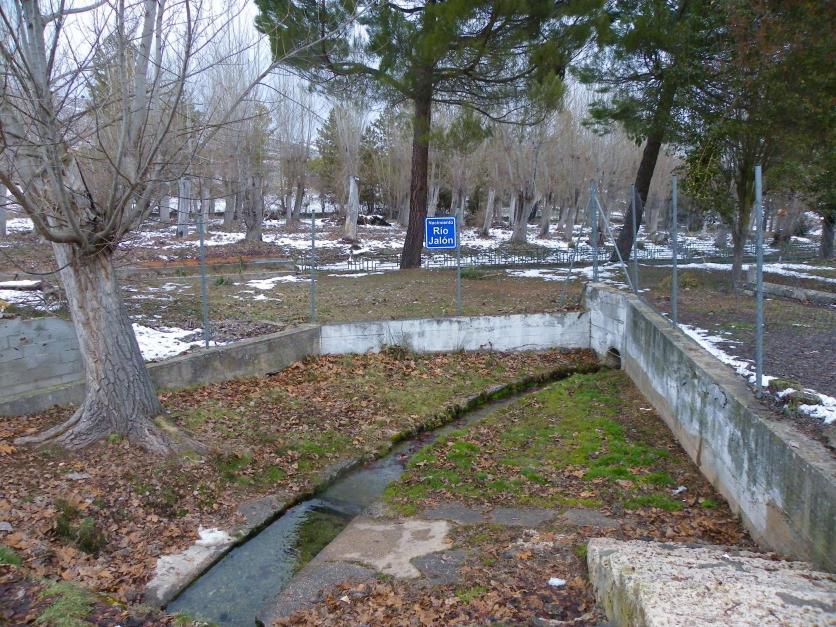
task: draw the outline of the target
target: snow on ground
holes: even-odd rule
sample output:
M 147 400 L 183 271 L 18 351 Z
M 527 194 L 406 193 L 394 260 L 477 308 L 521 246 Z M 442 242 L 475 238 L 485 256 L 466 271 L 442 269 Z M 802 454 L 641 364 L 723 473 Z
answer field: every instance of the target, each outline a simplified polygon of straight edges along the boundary
M 11 289 L 10 290 L 0 289 L 0 312 L 4 309 L 3 303 L 5 303 L 32 308 L 37 311 L 50 312 L 57 310 L 59 306 L 57 302 L 48 301 L 40 291 L 27 291 Z
M 146 361 L 163 359 L 175 356 L 192 348 L 204 346 L 202 335 L 202 329 L 187 330 L 174 327 L 162 327 L 155 329 L 134 323 L 133 328 L 143 356 Z M 220 345 L 212 340 L 209 345 L 214 346 Z
M 29 288 L 33 288 L 39 285 L 41 282 L 37 280 L 12 280 L 0 282 L 0 289 Z
M 525 269 L 507 269 L 506 273 L 510 276 L 522 278 L 538 278 L 547 281 L 564 281 L 570 278 L 570 271 L 566 268 L 527 268 Z M 617 264 L 601 264 L 599 268 L 599 282 L 621 287 L 628 287 L 623 281 L 623 270 Z M 571 278 L 578 278 L 586 280 L 592 280 L 593 270 L 591 266 L 572 268 Z
M 755 385 L 755 366 L 752 361 L 734 356 L 726 352 L 720 345 L 730 341 L 722 337 L 712 334 L 706 330 L 685 324 L 680 324 L 679 328 L 706 350 L 722 362 L 733 368 L 737 373 L 745 378 L 751 385 Z M 798 410 L 812 417 L 821 419 L 826 425 L 836 421 L 836 398 L 805 388 L 804 391 L 817 396 L 822 403 L 818 405 L 799 405 Z M 762 385 L 767 386 L 774 376 L 762 375 Z M 790 389 L 777 394 L 778 398 L 782 398 L 790 393 Z
M 764 263 L 763 270 L 765 274 L 777 274 L 792 277 L 836 284 L 836 278 L 832 278 L 810 273 L 830 269 L 826 267 L 808 264 L 794 263 L 780 263 Z M 727 263 L 705 262 L 706 263 L 682 263 L 678 264 L 678 269 L 695 269 L 721 271 L 731 272 L 732 263 Z M 671 267 L 670 264 L 662 264 L 657 267 Z
M 31 218 L 21 217 L 19 218 L 11 218 L 7 219 L 6 227 L 9 234 L 16 233 L 26 233 L 31 232 L 35 229 Z
M 306 282 L 310 280 L 309 277 L 294 275 L 282 275 L 280 276 L 264 279 L 257 279 L 251 280 L 246 283 L 247 286 L 262 290 L 270 290 L 276 287 L 280 283 L 287 283 Z M 240 285 L 238 282 L 233 285 Z

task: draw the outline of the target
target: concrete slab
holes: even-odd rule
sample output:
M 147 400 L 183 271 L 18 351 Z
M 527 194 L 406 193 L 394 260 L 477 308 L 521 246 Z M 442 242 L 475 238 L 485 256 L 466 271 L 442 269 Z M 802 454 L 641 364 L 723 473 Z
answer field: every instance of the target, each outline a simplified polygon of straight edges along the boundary
M 411 561 L 418 569 L 429 585 L 444 585 L 458 582 L 461 578 L 460 569 L 467 556 L 466 551 L 459 549 L 428 554 L 415 558 Z
M 356 564 L 344 562 L 326 562 L 316 559 L 310 563 L 298 573 L 278 596 L 261 610 L 256 618 L 257 623 L 263 625 L 271 625 L 277 620 L 318 602 L 326 591 L 341 583 L 360 583 L 374 579 L 377 571 Z
M 557 516 L 559 512 L 555 510 L 536 508 L 496 508 L 489 514 L 490 522 L 497 524 L 507 526 L 534 527 L 551 520 Z
M 483 507 L 470 507 L 458 502 L 451 502 L 438 505 L 421 513 L 422 518 L 430 520 L 447 520 L 462 525 L 472 525 L 486 522 L 485 511 Z
M 451 548 L 447 536 L 451 526 L 444 520 L 429 521 L 412 518 L 397 520 L 383 520 L 364 517 L 357 517 L 318 555 L 317 560 L 326 561 L 338 561 L 359 563 L 373 568 L 380 572 L 400 578 L 417 578 L 422 574 L 410 561 L 415 558 Z
M 774 561 L 750 552 L 732 552 L 716 547 L 690 547 L 682 545 L 634 541 L 627 542 L 595 537 L 588 544 L 589 574 L 597 599 L 611 621 L 619 626 L 726 625 L 836 625 L 836 575 L 813 571 L 807 563 Z

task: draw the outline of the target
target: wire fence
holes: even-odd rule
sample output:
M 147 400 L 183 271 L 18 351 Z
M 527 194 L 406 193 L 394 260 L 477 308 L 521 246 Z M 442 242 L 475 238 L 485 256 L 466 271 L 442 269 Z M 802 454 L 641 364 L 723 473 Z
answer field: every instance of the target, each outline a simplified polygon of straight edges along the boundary
M 754 225 L 750 243 L 746 245 L 739 283 L 733 284 L 731 256 L 707 255 L 703 257 L 693 254 L 694 244 L 681 244 L 680 222 L 676 215 L 677 194 L 675 178 L 672 196 L 669 258 L 655 263 L 640 254 L 625 263 L 608 264 L 602 268 L 598 278 L 631 289 L 644 301 L 745 378 L 758 396 L 766 394 L 789 408 L 804 404 L 808 414 L 817 415 L 817 407 L 830 401 L 820 395 L 836 397 L 836 267 L 830 262 L 817 260 L 818 248 L 814 243 L 793 243 L 783 246 L 768 246 L 765 241 L 760 175 L 758 169 Z M 639 230 L 635 251 L 641 251 L 642 234 Z M 614 242 L 616 233 L 609 233 L 610 245 Z

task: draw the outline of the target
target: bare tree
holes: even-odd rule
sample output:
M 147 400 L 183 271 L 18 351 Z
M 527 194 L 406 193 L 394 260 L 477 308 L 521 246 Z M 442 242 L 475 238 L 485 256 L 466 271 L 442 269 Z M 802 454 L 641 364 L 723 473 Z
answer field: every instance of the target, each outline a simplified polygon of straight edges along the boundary
M 80 346 L 86 381 L 86 398 L 71 418 L 39 435 L 21 439 L 23 443 L 55 442 L 77 449 L 115 432 L 153 452 L 165 453 L 190 441 L 159 418 L 163 412 L 145 365 L 119 290 L 112 257 L 120 241 L 148 215 L 160 192 L 160 184 L 184 176 L 181 164 L 189 162 L 188 150 L 195 150 L 230 119 L 248 87 L 230 107 L 216 108 L 209 102 L 202 103 L 202 129 L 190 129 L 189 136 L 198 136 L 197 145 L 172 139 L 175 118 L 182 113 L 189 81 L 196 81 L 202 70 L 197 54 L 207 66 L 218 61 L 210 57 L 212 36 L 224 27 L 224 16 L 212 16 L 200 2 L 167 3 L 163 0 L 142 0 L 128 5 L 118 0 L 100 0 L 89 6 L 68 8 L 64 1 L 9 0 L 0 4 L 0 73 L 3 79 L 0 107 L 0 179 L 33 222 L 38 233 L 52 245 Z
M 341 168 L 347 191 L 347 205 L 344 232 L 344 239 L 351 241 L 357 241 L 357 224 L 359 213 L 359 192 L 357 188 L 359 176 L 361 139 L 367 122 L 368 111 L 362 103 L 356 101 L 337 105 L 335 109 Z

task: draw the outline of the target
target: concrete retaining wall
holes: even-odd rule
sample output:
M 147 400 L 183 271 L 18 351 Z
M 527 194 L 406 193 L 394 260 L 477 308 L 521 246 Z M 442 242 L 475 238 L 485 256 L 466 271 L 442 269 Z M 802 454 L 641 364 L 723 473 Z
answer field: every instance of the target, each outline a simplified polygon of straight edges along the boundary
M 505 351 L 538 350 L 560 347 L 565 348 L 589 348 L 589 314 L 584 311 L 555 314 L 531 314 L 362 322 L 328 325 L 321 327 L 320 354 L 342 354 L 376 352 L 387 346 L 401 346 L 416 352 L 438 352 L 464 350 L 482 350 Z
M 205 349 L 159 362 L 146 364 L 157 389 L 173 389 L 206 384 L 238 377 L 253 376 L 276 372 L 309 355 L 317 354 L 319 347 L 319 326 L 305 325 L 295 329 L 244 340 L 220 347 Z M 55 405 L 78 404 L 84 397 L 84 381 L 78 374 L 79 365 L 70 383 L 53 384 L 38 382 L 38 392 L 30 391 L 0 398 L 0 415 L 23 415 L 44 410 Z M 5 379 L 2 389 L 5 393 Z
M 602 355 L 611 347 L 620 350 L 623 368 L 646 398 L 651 402 L 703 473 L 724 496 L 759 543 L 783 555 L 811 561 L 819 567 L 832 571 L 836 570 L 836 462 L 824 446 L 790 427 L 789 423 L 767 417 L 741 379 L 657 313 L 634 297 L 603 286 L 592 286 L 587 290 L 586 301 L 591 313 L 591 346 Z
M 3 395 L 16 395 L 36 390 L 44 386 L 49 387 L 76 380 L 82 370 L 81 360 L 78 342 L 71 322 L 58 318 L 45 318 L 28 320 L 12 319 L 0 321 L 0 379 Z

